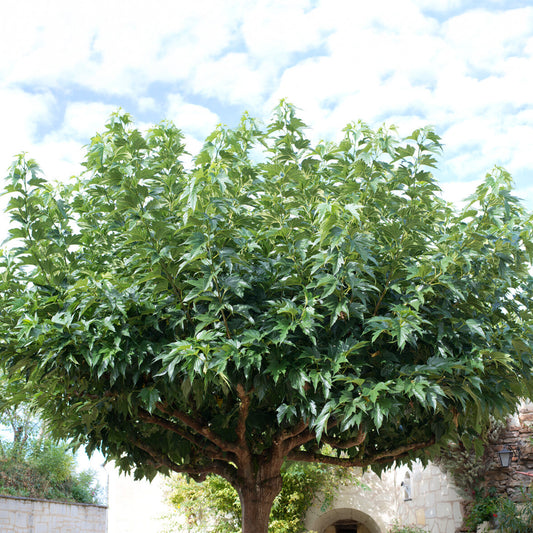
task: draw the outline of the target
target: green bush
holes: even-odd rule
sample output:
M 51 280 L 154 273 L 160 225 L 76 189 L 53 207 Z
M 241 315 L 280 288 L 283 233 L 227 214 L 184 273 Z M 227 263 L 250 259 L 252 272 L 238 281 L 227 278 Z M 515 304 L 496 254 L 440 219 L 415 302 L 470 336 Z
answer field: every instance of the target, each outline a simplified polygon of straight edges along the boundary
M 524 501 L 517 503 L 507 498 L 498 498 L 497 521 L 500 531 L 507 533 L 533 533 L 533 495 L 527 493 L 523 493 Z
M 19 406 L 4 409 L 0 414 L 0 425 L 11 430 L 12 439 L 0 438 L 0 494 L 85 503 L 99 503 L 101 491 L 92 472 L 75 472 L 76 461 L 67 443 L 54 441 L 49 437 L 42 424 L 31 409 Z
M 0 460 L 0 494 L 27 497 L 84 503 L 99 503 L 101 489 L 95 481 L 94 473 L 89 471 L 78 473 L 73 468 L 61 481 L 57 481 L 57 472 L 62 470 L 51 471 L 49 476 L 45 469 L 37 467 L 30 462 L 21 461 L 3 457 Z M 66 455 L 66 462 L 70 463 L 71 456 Z
M 516 502 L 506 497 L 497 494 L 495 488 L 491 488 L 482 495 L 476 495 L 474 504 L 465 522 L 470 531 L 476 531 L 478 525 L 486 521 L 489 521 L 497 526 L 499 531 L 503 533 L 533 533 L 533 495 L 524 491 L 522 501 Z
M 30 464 L 36 468 L 41 473 L 48 476 L 52 483 L 57 484 L 64 482 L 72 476 L 75 468 L 75 460 L 72 454 L 65 443 L 55 443 L 47 439 L 41 442 L 37 442 L 31 452 L 30 459 Z
M 500 501 L 495 489 L 492 487 L 483 491 L 477 490 L 474 491 L 474 502 L 464 522 L 465 527 L 467 527 L 469 531 L 476 531 L 478 525 L 482 524 L 484 522 L 493 520 L 497 517 Z

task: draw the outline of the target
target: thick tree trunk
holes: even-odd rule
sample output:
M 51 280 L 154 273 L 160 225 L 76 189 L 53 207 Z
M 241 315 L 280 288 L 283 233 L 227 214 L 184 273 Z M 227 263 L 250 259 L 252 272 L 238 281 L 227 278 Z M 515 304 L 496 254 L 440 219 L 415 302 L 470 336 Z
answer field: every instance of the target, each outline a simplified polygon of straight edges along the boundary
M 242 513 L 242 533 L 267 533 L 270 514 L 274 500 L 281 490 L 282 483 L 281 474 L 269 479 L 260 479 L 260 476 L 254 480 L 247 480 L 237 489 L 240 498 Z

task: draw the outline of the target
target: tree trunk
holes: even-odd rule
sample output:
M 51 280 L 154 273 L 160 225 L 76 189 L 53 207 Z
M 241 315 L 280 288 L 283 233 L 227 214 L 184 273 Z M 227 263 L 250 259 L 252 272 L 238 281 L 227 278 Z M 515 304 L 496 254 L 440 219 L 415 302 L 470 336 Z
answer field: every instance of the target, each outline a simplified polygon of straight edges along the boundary
M 252 480 L 245 480 L 242 486 L 237 488 L 240 499 L 242 512 L 242 533 L 267 533 L 270 514 L 274 500 L 281 490 L 282 482 L 281 476 L 279 473 L 277 476 L 266 479 L 260 479 L 260 476 Z

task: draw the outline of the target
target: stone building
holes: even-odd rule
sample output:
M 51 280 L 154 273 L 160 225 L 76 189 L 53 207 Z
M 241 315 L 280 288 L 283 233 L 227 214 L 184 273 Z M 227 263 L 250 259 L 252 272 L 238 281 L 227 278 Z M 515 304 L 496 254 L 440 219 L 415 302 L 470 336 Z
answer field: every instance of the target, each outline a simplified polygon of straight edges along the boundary
M 506 427 L 499 438 L 497 443 L 490 445 L 491 451 L 489 456 L 493 458 L 492 466 L 485 476 L 487 486 L 495 487 L 498 493 L 516 500 L 520 499 L 523 491 L 528 490 L 533 478 L 528 474 L 533 473 L 533 447 L 532 443 L 533 431 L 533 403 L 523 403 L 515 415 L 509 418 Z M 498 453 L 505 449 L 511 451 L 512 455 L 509 467 L 503 469 L 497 459 Z
M 455 533 L 461 530 L 465 503 L 451 479 L 432 463 L 425 467 L 418 463 L 410 469 L 403 467 L 388 470 L 379 477 L 372 473 L 366 473 L 362 478 L 363 484 L 344 487 L 329 508 L 325 509 L 320 500 L 315 503 L 308 513 L 306 520 L 307 529 L 323 533 L 386 533 L 393 524 L 416 525 L 426 528 L 430 533 Z M 486 487 L 494 487 L 500 495 L 519 501 L 533 480 L 533 403 L 523 403 L 516 414 L 508 419 L 505 427 L 496 441 L 489 445 L 484 459 L 490 463 L 482 484 Z M 512 457 L 508 467 L 502 467 L 497 453 L 504 450 L 512 451 Z
M 319 533 L 386 533 L 395 522 L 403 525 L 414 524 L 425 527 L 432 533 L 455 533 L 462 523 L 462 499 L 447 476 L 437 467 L 431 464 L 424 468 L 420 463 L 415 463 L 410 470 L 406 466 L 384 471 L 380 477 L 369 471 L 362 476 L 361 483 L 342 488 L 330 506 L 325 510 L 319 498 L 309 511 L 306 518 L 306 528 Z

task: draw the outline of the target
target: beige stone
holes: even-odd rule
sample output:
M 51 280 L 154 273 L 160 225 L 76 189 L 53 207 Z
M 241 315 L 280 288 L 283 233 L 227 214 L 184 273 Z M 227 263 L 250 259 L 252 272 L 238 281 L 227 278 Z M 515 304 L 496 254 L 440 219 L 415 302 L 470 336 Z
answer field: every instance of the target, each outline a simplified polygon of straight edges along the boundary
M 50 533 L 54 532 L 69 533 L 107 533 L 107 508 L 102 506 L 63 503 L 27 498 L 18 498 L 6 496 L 0 496 L 0 532 L 5 533 Z
M 418 509 L 417 509 L 415 514 L 416 516 L 416 524 L 420 526 L 426 526 L 425 510 L 422 508 Z

